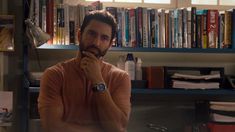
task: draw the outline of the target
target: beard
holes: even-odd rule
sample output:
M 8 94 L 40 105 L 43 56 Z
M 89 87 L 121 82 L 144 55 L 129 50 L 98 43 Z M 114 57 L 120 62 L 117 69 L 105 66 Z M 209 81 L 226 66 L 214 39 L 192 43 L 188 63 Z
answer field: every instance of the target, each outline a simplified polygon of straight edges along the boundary
M 84 56 L 82 53 L 84 51 L 92 53 L 95 57 L 96 55 L 96 59 L 97 57 L 98 59 L 102 57 L 107 53 L 108 49 L 108 48 L 102 51 L 101 49 L 94 45 L 94 44 L 87 47 L 84 46 L 84 43 L 80 43 L 79 48 L 79 49 L 82 55 L 83 58 Z

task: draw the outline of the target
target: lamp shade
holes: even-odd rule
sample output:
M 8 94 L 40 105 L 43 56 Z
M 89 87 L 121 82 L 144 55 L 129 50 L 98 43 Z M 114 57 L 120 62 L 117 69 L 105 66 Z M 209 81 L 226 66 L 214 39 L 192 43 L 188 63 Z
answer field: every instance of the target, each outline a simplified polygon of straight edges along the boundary
M 26 34 L 30 41 L 30 42 L 35 48 L 40 46 L 45 43 L 50 39 L 50 35 L 43 31 L 42 30 L 42 29 L 34 24 L 31 19 L 27 19 L 25 20 L 26 28 Z

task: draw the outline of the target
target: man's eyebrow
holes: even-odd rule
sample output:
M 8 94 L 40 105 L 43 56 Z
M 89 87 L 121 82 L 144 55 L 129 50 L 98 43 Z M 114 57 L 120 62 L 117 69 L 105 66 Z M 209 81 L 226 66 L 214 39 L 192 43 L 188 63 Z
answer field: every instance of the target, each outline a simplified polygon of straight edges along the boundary
M 112 37 L 109 35 L 105 34 L 101 34 L 101 36 L 105 37 L 110 39 Z M 96 31 L 92 29 L 88 29 L 88 32 L 94 33 L 98 33 Z

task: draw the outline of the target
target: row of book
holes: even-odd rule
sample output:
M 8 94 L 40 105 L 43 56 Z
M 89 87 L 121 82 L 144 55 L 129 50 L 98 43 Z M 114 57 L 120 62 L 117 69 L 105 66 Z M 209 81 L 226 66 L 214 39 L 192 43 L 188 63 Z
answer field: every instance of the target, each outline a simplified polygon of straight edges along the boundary
M 42 30 L 48 33 L 51 37 L 51 38 L 48 42 L 48 44 L 64 45 L 74 44 L 78 44 L 78 42 L 77 33 L 82 23 L 86 13 L 93 10 L 99 10 L 103 9 L 103 4 L 99 1 L 91 3 L 91 4 L 86 6 L 81 4 L 75 5 L 71 5 L 63 3 L 63 0 L 35 0 L 33 4 L 35 5 L 34 12 L 34 18 L 33 16 L 34 21 L 37 26 L 41 27 Z
M 231 48 L 235 47 L 235 9 L 223 11 L 208 9 L 199 10 L 195 7 L 180 8 L 167 10 L 165 9 L 152 9 L 144 7 L 131 8 L 113 7 L 106 7 L 105 9 L 115 16 L 118 26 L 117 30 L 118 30 L 116 42 L 113 46 L 118 47 L 132 47 L 155 48 Z M 37 8 L 35 8 L 35 21 L 41 28 L 52 36 L 53 40 L 51 43 L 56 44 L 78 44 L 77 36 L 76 34 L 83 20 L 86 13 L 92 10 L 103 9 L 102 3 L 96 2 L 86 6 L 81 4 L 75 5 L 69 5 L 62 2 L 57 2 L 53 0 L 36 0 Z

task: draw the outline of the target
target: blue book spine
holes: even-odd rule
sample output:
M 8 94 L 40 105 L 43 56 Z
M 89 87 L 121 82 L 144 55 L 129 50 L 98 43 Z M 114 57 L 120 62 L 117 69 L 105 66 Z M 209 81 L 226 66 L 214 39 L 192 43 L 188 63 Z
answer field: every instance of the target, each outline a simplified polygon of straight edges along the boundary
M 122 38 L 123 40 L 122 33 L 122 20 L 123 22 L 122 16 L 122 12 L 121 8 L 117 8 L 117 47 L 122 47 Z
M 232 12 L 232 26 L 231 24 L 232 28 L 232 48 L 235 49 L 235 9 L 233 9 Z
M 158 48 L 159 44 L 159 22 L 158 11 L 159 10 L 155 9 L 155 48 Z
M 129 12 L 127 8 L 125 11 L 125 47 L 130 47 L 129 44 Z

